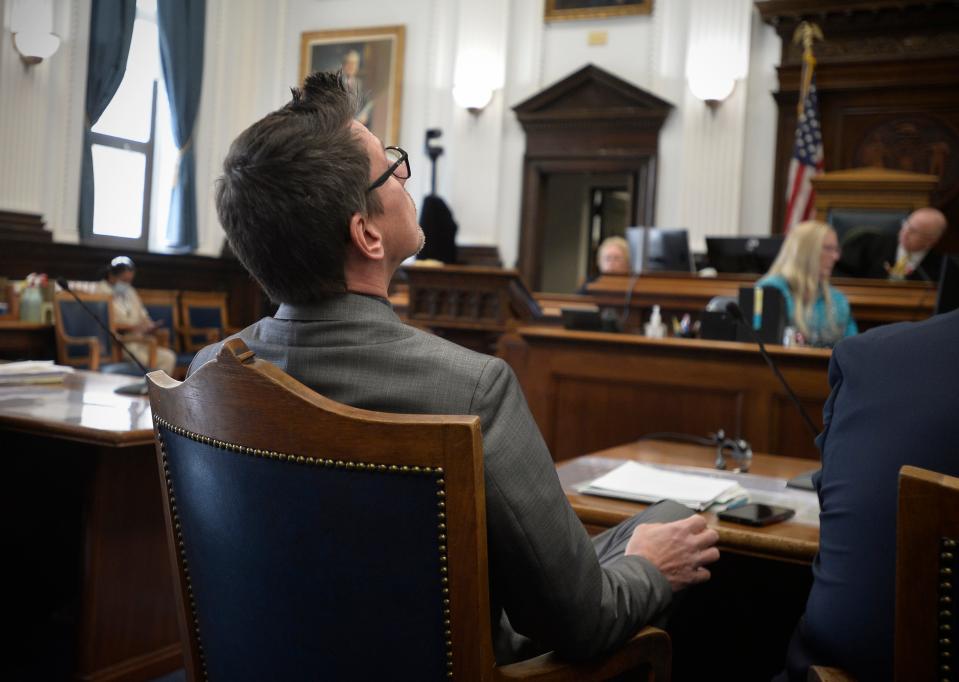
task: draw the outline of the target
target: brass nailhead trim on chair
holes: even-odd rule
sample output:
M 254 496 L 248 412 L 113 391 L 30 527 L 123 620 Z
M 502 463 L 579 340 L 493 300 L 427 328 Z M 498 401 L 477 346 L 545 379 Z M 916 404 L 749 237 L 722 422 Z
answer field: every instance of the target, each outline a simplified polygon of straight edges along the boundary
M 940 637 L 938 641 L 939 669 L 941 682 L 949 682 L 955 679 L 951 662 L 951 652 L 952 640 L 951 635 L 952 601 L 953 588 L 952 579 L 954 573 L 955 553 L 957 543 L 955 539 L 943 536 L 940 540 L 939 571 L 940 578 L 939 589 L 939 629 Z
M 247 447 L 213 439 L 175 426 L 158 416 L 154 415 L 156 437 L 161 447 L 164 476 L 178 548 L 181 570 L 185 578 L 194 635 L 200 660 L 202 680 L 208 680 L 207 664 L 201 643 L 199 618 L 190 577 L 181 526 L 176 507 L 172 480 L 170 475 L 166 447 L 158 427 L 162 426 L 176 434 L 216 448 L 245 455 L 290 462 L 295 464 L 350 469 L 378 473 L 418 474 L 435 476 L 437 488 L 438 549 L 440 560 L 440 576 L 443 610 L 443 623 L 447 679 L 453 678 L 453 654 L 449 590 L 445 503 L 445 473 L 442 467 L 391 465 L 363 462 L 347 462 L 325 458 L 281 453 Z

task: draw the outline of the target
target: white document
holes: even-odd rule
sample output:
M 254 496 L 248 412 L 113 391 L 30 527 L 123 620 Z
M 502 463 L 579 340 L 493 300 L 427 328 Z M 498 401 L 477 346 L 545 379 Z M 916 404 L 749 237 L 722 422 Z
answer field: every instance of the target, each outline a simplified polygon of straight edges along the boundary
M 0 384 L 27 383 L 44 383 L 61 382 L 66 375 L 75 372 L 73 367 L 57 365 L 52 361 L 20 361 L 18 362 L 0 363 Z
M 714 504 L 727 504 L 735 500 L 749 499 L 746 490 L 733 480 L 666 470 L 629 461 L 602 476 L 580 486 L 578 492 L 587 494 L 626 499 L 638 502 L 653 503 L 665 499 L 670 499 L 700 512 Z

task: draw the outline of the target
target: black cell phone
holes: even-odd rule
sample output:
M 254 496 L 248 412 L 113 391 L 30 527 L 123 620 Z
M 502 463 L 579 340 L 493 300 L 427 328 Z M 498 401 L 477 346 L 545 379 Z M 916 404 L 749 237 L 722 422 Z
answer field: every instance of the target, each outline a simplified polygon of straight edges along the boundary
M 764 526 L 787 520 L 796 513 L 793 509 L 778 506 L 755 503 L 748 503 L 741 506 L 719 512 L 717 516 L 721 520 L 745 524 L 752 526 Z

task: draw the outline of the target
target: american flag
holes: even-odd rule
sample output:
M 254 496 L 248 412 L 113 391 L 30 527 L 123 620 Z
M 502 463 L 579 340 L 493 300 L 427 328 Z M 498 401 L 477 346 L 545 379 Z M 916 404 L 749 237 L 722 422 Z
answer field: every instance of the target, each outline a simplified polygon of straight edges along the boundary
M 811 77 L 802 100 L 802 105 L 798 117 L 793 154 L 790 162 L 786 196 L 787 204 L 785 216 L 784 232 L 788 232 L 793 225 L 812 218 L 814 214 L 814 202 L 815 196 L 811 181 L 813 176 L 823 171 L 823 145 L 818 113 L 818 103 L 814 76 Z

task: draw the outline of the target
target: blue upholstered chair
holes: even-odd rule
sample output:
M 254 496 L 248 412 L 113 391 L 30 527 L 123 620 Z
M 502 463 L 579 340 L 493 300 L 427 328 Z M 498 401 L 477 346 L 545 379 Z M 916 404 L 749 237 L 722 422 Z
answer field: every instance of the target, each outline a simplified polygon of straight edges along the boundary
M 228 324 L 226 301 L 226 294 L 221 292 L 206 292 L 182 291 L 180 295 L 181 318 L 183 326 L 183 351 L 193 353 L 238 331 Z
M 301 385 L 274 366 L 257 358 L 236 338 L 188 379 L 178 383 L 159 371 L 149 375 L 162 492 L 173 559 L 178 570 L 181 628 L 189 680 L 410 680 L 603 679 L 637 667 L 652 667 L 659 680 L 669 676 L 669 636 L 647 628 L 609 658 L 583 665 L 567 666 L 550 654 L 498 669 L 492 654 L 486 550 L 485 499 L 479 421 L 477 417 L 401 415 L 370 412 L 335 403 Z
M 132 362 L 122 360 L 122 351 L 109 335 L 69 293 L 59 291 L 54 298 L 54 322 L 57 346 L 57 362 L 62 364 L 100 372 L 142 376 L 143 372 Z M 81 294 L 77 294 L 88 309 L 110 329 L 116 332 L 113 320 L 112 297 L 108 294 Z M 155 339 L 134 335 L 123 335 L 121 339 L 151 344 L 150 366 L 155 366 Z
M 160 323 L 157 331 L 162 331 L 168 341 L 168 347 L 176 353 L 176 367 L 185 369 L 189 366 L 196 352 L 183 352 L 183 330 L 180 320 L 180 314 L 178 298 L 180 293 L 175 290 L 138 289 L 138 294 L 151 319 Z M 166 343 L 161 334 L 160 343 Z

